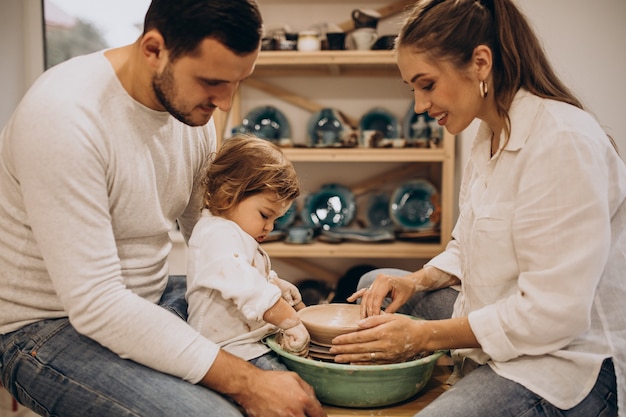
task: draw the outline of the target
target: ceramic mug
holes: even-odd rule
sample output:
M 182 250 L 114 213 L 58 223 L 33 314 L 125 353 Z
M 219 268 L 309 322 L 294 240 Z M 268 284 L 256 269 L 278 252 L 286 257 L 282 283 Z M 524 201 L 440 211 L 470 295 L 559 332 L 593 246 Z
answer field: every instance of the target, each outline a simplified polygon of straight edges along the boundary
M 377 40 L 377 33 L 375 29 L 371 28 L 362 28 L 354 31 L 350 34 L 350 37 L 352 49 L 361 50 L 370 50 L 372 46 Z
M 289 228 L 287 233 L 287 237 L 286 241 L 290 243 L 301 244 L 305 244 L 311 242 L 313 238 L 314 234 L 314 230 L 308 226 L 302 225 L 297 225 Z

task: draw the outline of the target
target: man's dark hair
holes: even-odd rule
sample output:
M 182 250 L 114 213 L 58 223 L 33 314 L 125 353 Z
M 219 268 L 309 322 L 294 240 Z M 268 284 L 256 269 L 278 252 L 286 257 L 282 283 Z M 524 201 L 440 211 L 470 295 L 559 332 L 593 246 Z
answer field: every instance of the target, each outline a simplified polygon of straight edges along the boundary
M 154 29 L 158 30 L 164 38 L 165 44 L 169 51 L 171 60 L 175 60 L 181 56 L 194 53 L 200 42 L 207 38 L 217 40 L 237 55 L 244 55 L 255 51 L 259 44 L 262 34 L 262 18 L 256 2 L 252 0 L 153 0 L 146 14 L 144 24 L 144 34 L 148 31 Z

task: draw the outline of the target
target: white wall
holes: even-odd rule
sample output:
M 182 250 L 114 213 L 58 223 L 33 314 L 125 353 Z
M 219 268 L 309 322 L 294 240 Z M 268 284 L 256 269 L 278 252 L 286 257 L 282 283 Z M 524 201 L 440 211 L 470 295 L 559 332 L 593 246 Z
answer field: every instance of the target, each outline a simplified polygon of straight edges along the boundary
M 622 155 L 626 155 L 626 117 L 622 114 L 626 109 L 626 49 L 624 42 L 626 38 L 626 0 L 518 0 L 519 5 L 527 14 L 536 28 L 557 71 L 594 114 L 619 145 Z M 4 125 L 26 89 L 43 67 L 40 0 L 0 0 L 0 117 L 0 128 Z M 318 16 L 307 14 L 290 14 L 283 19 L 278 18 L 272 9 L 273 17 L 267 19 L 269 24 L 288 22 L 297 29 L 302 29 L 304 25 L 319 22 L 322 16 L 334 16 L 330 21 L 339 22 L 347 19 L 331 11 L 339 2 L 322 2 L 316 7 L 320 12 Z M 276 4 L 278 9 L 287 10 L 290 2 L 259 0 L 263 8 Z M 469 141 L 465 138 L 460 145 L 461 155 L 465 154 Z M 367 7 L 373 7 L 377 4 L 367 0 Z M 307 3 L 295 0 L 295 4 L 302 5 Z M 330 14 L 321 13 L 326 9 L 331 10 Z
M 37 76 L 41 73 L 44 67 L 43 48 L 43 37 L 41 11 L 41 0 L 0 0 L 0 57 L 0 108 L 0 129 L 4 126 L 18 102 Z
M 542 41 L 553 66 L 566 85 L 570 87 L 583 103 L 596 117 L 604 128 L 614 139 L 618 145 L 622 158 L 626 159 L 626 76 L 626 26 L 623 22 L 626 18 L 626 0 L 519 0 L 517 3 L 530 19 Z M 459 143 L 461 155 L 468 155 L 470 140 L 466 139 Z M 466 132 L 468 137 L 475 129 L 475 125 Z
M 624 158 L 626 154 L 626 117 L 622 114 L 626 109 L 626 48 L 623 43 L 626 38 L 626 0 L 517 0 L 520 7 L 527 13 L 541 38 L 555 68 L 564 80 L 583 101 L 617 142 Z M 43 67 L 40 0 L 0 0 L 0 122 L 0 128 L 4 125 L 26 89 Z M 288 23 L 297 31 L 327 19 L 335 24 L 347 20 L 352 6 L 359 5 L 375 8 L 392 0 L 320 0 L 314 3 L 307 0 L 258 0 L 265 14 L 267 27 Z M 391 107 L 401 117 L 404 113 L 407 103 L 394 101 L 401 94 L 411 97 L 408 91 L 399 81 L 397 86 L 389 86 L 382 90 L 377 86 L 374 95 L 383 98 L 382 105 Z M 350 103 L 341 97 L 328 104 L 348 111 L 351 116 L 360 117 L 367 108 L 379 104 L 367 98 L 367 91 L 356 95 L 359 99 Z M 473 124 L 458 140 L 457 183 L 475 128 Z M 338 84 L 330 84 L 321 89 L 312 88 L 311 97 L 322 94 L 325 89 L 340 91 L 362 84 L 364 80 L 344 80 Z M 251 97 L 244 94 L 244 107 L 259 105 L 259 96 Z M 381 27 L 384 34 L 395 30 L 397 21 L 385 21 Z M 294 80 L 285 79 L 284 86 L 291 88 Z M 303 7 L 307 9 L 306 13 L 293 11 Z M 82 0 L 86 2 L 95 2 L 101 0 Z

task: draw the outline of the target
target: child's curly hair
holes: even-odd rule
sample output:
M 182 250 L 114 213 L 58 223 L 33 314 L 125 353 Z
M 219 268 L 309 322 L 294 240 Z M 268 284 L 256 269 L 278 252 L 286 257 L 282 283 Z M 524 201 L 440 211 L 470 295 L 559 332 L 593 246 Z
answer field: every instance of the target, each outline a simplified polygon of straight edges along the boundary
M 239 134 L 225 140 L 208 166 L 203 184 L 205 188 L 204 199 L 204 207 L 210 210 L 213 215 L 222 216 L 244 199 L 253 195 L 268 191 L 276 192 L 276 201 L 292 201 L 300 195 L 300 183 L 292 163 L 288 161 L 279 147 L 268 141 L 251 135 Z

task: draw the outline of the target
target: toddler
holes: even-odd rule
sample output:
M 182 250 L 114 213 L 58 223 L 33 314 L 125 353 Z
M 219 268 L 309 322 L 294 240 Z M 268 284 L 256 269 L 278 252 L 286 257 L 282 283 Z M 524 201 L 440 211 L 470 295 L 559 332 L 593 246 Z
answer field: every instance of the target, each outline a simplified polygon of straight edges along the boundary
M 295 310 L 304 307 L 298 289 L 292 284 L 279 278 L 271 268 L 269 257 L 259 244 L 264 241 L 273 229 L 275 220 L 284 214 L 300 192 L 299 183 L 294 167 L 285 157 L 281 149 L 268 141 L 247 135 L 237 135 L 225 141 L 208 167 L 204 183 L 204 205 L 201 218 L 195 226 L 189 241 L 187 298 L 190 324 L 207 338 L 221 345 L 224 350 L 243 358 L 263 369 L 285 369 L 262 340 L 266 335 L 278 332 L 277 341 L 286 351 L 302 356 L 308 355 L 309 335 Z

